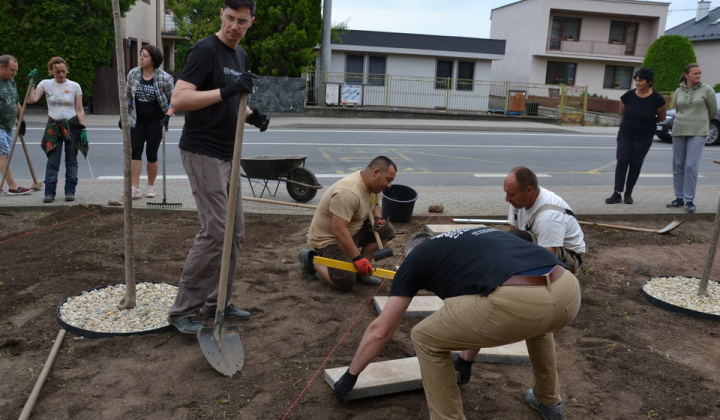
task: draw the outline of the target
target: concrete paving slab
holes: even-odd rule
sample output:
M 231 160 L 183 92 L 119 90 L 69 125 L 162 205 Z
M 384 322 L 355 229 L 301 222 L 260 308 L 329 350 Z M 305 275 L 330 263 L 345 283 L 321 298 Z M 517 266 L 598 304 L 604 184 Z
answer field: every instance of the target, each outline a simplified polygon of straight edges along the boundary
M 435 235 L 448 232 L 459 229 L 475 227 L 487 227 L 483 224 L 428 224 L 425 229 L 431 234 Z
M 414 296 L 405 314 L 406 317 L 427 317 L 444 306 L 442 299 L 436 296 Z M 374 305 L 379 314 L 381 313 L 388 300 L 388 296 L 374 296 L 373 301 Z
M 347 400 L 359 399 L 421 389 L 423 389 L 419 364 L 416 357 L 370 363 L 359 377 L 355 387 L 346 396 Z M 333 389 L 335 384 L 347 370 L 347 366 L 325 369 L 325 379 Z

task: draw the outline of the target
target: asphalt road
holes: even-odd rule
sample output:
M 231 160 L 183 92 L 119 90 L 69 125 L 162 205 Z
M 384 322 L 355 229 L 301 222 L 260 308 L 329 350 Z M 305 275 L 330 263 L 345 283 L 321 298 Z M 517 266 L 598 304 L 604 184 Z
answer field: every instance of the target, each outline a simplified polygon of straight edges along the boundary
M 441 186 L 491 186 L 501 184 L 506 173 L 516 165 L 530 166 L 541 178 L 541 184 L 546 187 L 571 186 L 612 186 L 615 163 L 615 136 L 607 134 L 565 134 L 537 132 L 438 131 L 338 129 L 276 129 L 262 133 L 246 129 L 243 146 L 243 156 L 272 155 L 308 155 L 305 166 L 326 186 L 342 176 L 362 168 L 376 155 L 386 155 L 395 161 L 399 169 L 397 181 L 408 185 Z M 122 177 L 123 168 L 121 131 L 116 128 L 92 128 L 87 129 L 90 145 L 89 160 L 80 159 L 80 179 Z M 643 185 L 666 185 L 671 182 L 671 144 L 655 141 L 645 161 L 642 173 Z M 181 130 L 176 128 L 167 133 L 167 174 L 169 179 L 185 177 L 178 147 Z M 39 146 L 42 128 L 29 128 L 25 137 L 36 175 L 41 180 L 44 175 L 45 156 Z M 720 147 L 705 147 L 699 175 L 705 177 L 704 184 L 713 183 L 720 169 L 712 160 L 720 160 Z M 12 163 L 15 179 L 31 179 L 19 142 Z

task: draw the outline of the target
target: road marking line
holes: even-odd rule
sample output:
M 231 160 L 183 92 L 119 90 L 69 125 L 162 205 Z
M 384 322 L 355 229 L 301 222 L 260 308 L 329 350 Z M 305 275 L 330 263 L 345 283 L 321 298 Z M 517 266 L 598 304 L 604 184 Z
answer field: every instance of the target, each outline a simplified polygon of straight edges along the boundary
M 485 174 L 473 174 L 473 176 L 483 178 L 481 177 L 492 178 L 504 178 L 508 175 L 506 174 L 492 174 L 489 173 Z M 546 174 L 535 174 L 538 178 L 542 177 L 545 178 L 549 178 L 553 176 Z

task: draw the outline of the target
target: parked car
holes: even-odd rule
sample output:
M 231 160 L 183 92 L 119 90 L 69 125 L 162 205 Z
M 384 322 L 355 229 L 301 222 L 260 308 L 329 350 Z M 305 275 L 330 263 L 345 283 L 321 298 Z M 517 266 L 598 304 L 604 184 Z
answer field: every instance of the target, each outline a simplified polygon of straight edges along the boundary
M 676 111 L 673 109 L 668 109 L 665 120 L 663 122 L 657 123 L 656 130 L 656 135 L 661 141 L 668 142 L 672 142 L 672 129 L 676 115 Z M 720 108 L 718 114 L 710 121 L 709 134 L 706 141 L 706 145 L 715 145 L 720 144 Z M 716 93 L 716 100 L 720 106 L 720 93 Z

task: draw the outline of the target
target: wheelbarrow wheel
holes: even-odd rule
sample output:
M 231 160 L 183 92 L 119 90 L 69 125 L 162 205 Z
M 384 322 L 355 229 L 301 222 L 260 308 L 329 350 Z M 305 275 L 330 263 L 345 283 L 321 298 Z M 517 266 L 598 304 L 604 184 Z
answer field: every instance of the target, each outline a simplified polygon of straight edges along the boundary
M 307 202 L 313 199 L 317 195 L 317 190 L 293 183 L 287 182 L 287 191 L 292 198 L 298 202 Z M 299 167 L 292 170 L 289 179 L 293 181 L 309 185 L 318 185 L 317 179 L 313 173 L 304 167 Z

